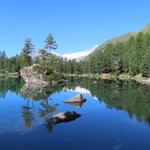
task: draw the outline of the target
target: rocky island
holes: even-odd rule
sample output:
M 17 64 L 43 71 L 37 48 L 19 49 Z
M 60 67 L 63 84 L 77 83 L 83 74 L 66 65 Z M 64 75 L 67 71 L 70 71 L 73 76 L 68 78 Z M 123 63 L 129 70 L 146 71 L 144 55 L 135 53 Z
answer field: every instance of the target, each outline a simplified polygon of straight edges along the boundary
M 63 81 L 60 74 L 52 70 L 48 69 L 44 69 L 44 66 L 42 66 L 38 64 L 34 64 L 34 65 L 27 67 L 24 68 L 20 70 L 20 74 L 21 76 L 27 84 L 42 85 L 42 86 L 51 85 L 49 84 L 54 85 L 58 83 L 62 83 Z

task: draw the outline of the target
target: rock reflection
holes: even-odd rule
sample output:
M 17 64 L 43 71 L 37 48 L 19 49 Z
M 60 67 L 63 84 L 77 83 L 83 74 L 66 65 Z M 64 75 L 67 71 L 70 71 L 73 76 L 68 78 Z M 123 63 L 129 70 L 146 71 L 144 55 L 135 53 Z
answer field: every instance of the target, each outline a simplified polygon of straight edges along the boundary
M 27 127 L 31 127 L 37 116 L 37 112 L 34 111 L 33 106 L 34 103 L 39 103 L 38 108 L 38 115 L 43 121 L 49 131 L 57 124 L 53 122 L 51 118 L 57 113 L 59 113 L 59 106 L 62 103 L 56 104 L 54 100 L 52 104 L 50 98 L 53 93 L 58 92 L 74 92 L 80 94 L 86 95 L 90 95 L 94 97 L 101 102 L 104 102 L 108 108 L 112 109 L 113 108 L 127 112 L 130 118 L 135 118 L 139 122 L 143 122 L 150 125 L 150 86 L 144 85 L 134 82 L 126 82 L 102 80 L 98 80 L 93 84 L 93 79 L 83 78 L 75 78 L 70 80 L 69 84 L 64 87 L 60 85 L 50 86 L 44 87 L 40 87 L 32 85 L 23 84 L 22 80 L 18 79 L 6 79 L 8 80 L 0 79 L 0 98 L 4 98 L 8 91 L 13 92 L 19 95 L 25 99 L 25 105 L 21 107 L 21 111 L 25 126 Z M 69 103 L 68 106 L 72 105 L 81 109 L 84 103 Z M 69 107 L 72 108 L 74 107 Z
M 77 108 L 82 108 L 82 107 L 85 102 L 80 102 L 76 103 L 66 103 L 67 105 L 71 105 Z
M 49 121 L 51 117 L 52 117 L 54 112 L 56 111 L 56 107 L 59 105 L 55 104 L 57 105 L 50 105 L 48 104 L 48 100 L 44 100 L 44 101 L 40 103 L 41 107 L 40 109 L 39 107 L 39 116 L 44 120 L 44 124 L 47 129 L 49 133 L 51 132 L 53 128 L 53 124 Z
M 47 86 L 38 85 L 32 84 L 24 84 L 24 85 L 21 89 L 21 95 L 26 99 L 30 99 L 36 101 L 44 99 L 46 99 L 52 94 L 56 92 L 57 92 L 61 91 L 62 87 L 61 85 Z
M 48 132 L 51 132 L 54 126 L 59 123 L 68 122 L 75 120 L 75 119 L 80 117 L 80 115 L 73 111 L 71 111 L 55 114 L 58 106 L 60 105 L 58 104 L 53 104 L 55 105 L 50 104 L 50 95 L 56 92 L 57 92 L 61 91 L 63 87 L 59 86 L 61 85 L 49 86 L 39 86 L 30 84 L 26 84 L 22 87 L 21 92 L 21 96 L 23 96 L 26 100 L 27 98 L 27 105 L 25 106 L 23 106 L 23 116 L 25 127 L 31 127 L 34 120 L 34 116 L 31 111 L 31 109 L 29 106 L 29 101 L 28 99 L 34 103 L 36 101 L 40 101 L 40 105 L 38 109 L 39 117 L 44 121 L 44 125 L 47 129 Z M 83 103 L 79 105 L 81 106 Z

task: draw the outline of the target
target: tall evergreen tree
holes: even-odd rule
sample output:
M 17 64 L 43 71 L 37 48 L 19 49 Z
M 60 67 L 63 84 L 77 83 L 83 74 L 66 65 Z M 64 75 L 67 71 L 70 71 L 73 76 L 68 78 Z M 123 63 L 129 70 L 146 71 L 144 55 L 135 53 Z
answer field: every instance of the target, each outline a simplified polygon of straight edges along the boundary
M 24 58 L 25 64 L 25 65 L 30 66 L 32 63 L 32 59 L 31 54 L 33 51 L 34 47 L 30 38 L 29 38 L 25 40 L 24 48 L 22 50 L 22 54 Z
M 50 33 L 44 42 L 45 42 L 45 50 L 50 53 L 52 51 L 50 50 L 54 50 L 57 49 L 57 45 L 55 40 L 52 34 Z
M 142 60 L 141 65 L 140 71 L 142 74 L 142 75 L 146 77 L 150 77 L 150 46 L 146 51 Z

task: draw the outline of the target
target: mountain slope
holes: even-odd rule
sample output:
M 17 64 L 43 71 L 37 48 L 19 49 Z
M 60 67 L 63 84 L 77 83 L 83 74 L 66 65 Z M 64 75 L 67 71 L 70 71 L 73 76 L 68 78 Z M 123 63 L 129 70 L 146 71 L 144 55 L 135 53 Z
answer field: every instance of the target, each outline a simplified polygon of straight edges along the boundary
M 150 32 L 150 23 L 148 23 L 143 29 L 138 32 L 130 32 L 121 36 L 116 37 L 111 39 L 100 45 L 94 50 L 96 51 L 94 51 L 85 58 L 85 60 L 89 58 L 90 56 L 95 54 L 96 52 L 101 50 L 108 44 L 113 43 L 114 44 L 118 42 L 125 42 L 129 40 L 131 36 L 135 36 L 140 32 L 142 32 L 147 33 L 145 32 Z
M 83 51 L 81 51 L 73 53 L 69 53 L 60 55 L 60 56 L 69 60 L 74 60 L 78 62 L 82 60 L 94 51 L 96 51 L 94 50 L 98 47 L 97 46 L 96 44 L 93 48 Z

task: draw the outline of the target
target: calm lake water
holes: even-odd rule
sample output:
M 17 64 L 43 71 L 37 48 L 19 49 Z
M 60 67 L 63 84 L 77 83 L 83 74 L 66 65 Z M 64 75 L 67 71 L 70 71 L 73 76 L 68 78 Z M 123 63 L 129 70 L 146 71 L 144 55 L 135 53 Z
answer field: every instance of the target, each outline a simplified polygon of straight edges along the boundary
M 17 79 L 0 79 L 0 150 L 77 150 L 150 150 L 150 87 L 138 84 L 134 82 L 93 81 L 89 79 L 81 78 L 83 79 L 77 79 L 71 78 L 69 83 L 65 86 L 57 86 L 41 88 L 29 87 L 22 82 L 24 81 Z M 53 125 L 48 122 L 49 118 L 58 113 L 68 111 L 74 111 L 82 116 L 72 121 Z M 77 106 L 66 104 L 63 102 L 78 94 L 82 94 L 86 101 L 83 105 Z

